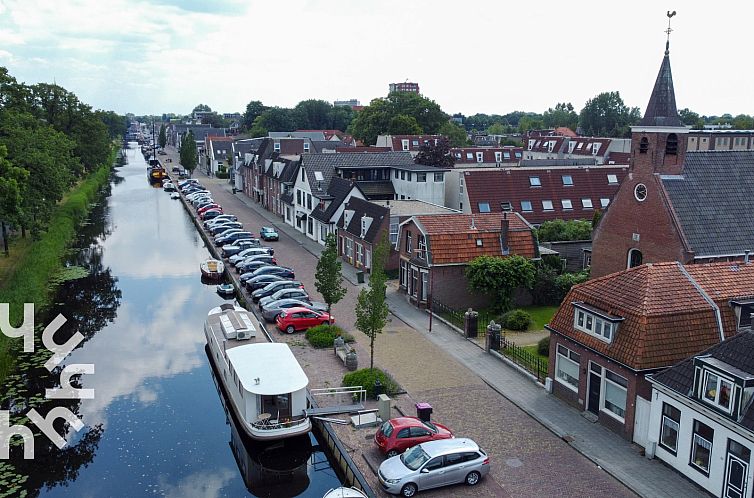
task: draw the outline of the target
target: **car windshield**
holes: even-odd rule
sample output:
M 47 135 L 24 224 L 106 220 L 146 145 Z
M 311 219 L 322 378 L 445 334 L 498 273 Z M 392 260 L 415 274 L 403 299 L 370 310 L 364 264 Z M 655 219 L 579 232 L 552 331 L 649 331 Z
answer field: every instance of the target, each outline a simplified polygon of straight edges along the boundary
M 404 453 L 399 457 L 404 465 L 411 470 L 416 470 L 429 460 L 429 456 L 420 446 L 415 446 Z
M 428 427 L 429 429 L 435 433 L 439 432 L 438 431 L 437 427 L 432 423 L 429 421 L 422 421 L 424 425 Z
M 384 436 L 389 438 L 393 432 L 393 426 L 389 423 L 391 422 L 387 421 L 383 423 L 381 427 L 381 431 Z

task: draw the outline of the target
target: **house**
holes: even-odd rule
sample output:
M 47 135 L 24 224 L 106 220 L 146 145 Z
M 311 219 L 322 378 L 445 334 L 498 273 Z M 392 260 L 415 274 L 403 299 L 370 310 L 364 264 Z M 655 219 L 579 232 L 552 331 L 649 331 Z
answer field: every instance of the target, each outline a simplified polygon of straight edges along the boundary
M 372 266 L 372 256 L 376 245 L 380 243 L 383 237 L 387 237 L 390 224 L 390 210 L 387 208 L 358 197 L 351 197 L 345 205 L 341 216 L 337 223 L 338 243 L 338 253 L 345 262 L 359 269 L 369 271 Z M 390 269 L 386 263 L 385 270 Z
M 514 212 L 501 213 L 425 215 L 413 216 L 400 224 L 397 245 L 399 253 L 399 280 L 400 290 L 406 293 L 412 303 L 423 307 L 433 300 L 459 307 L 483 307 L 489 304 L 488 297 L 468 291 L 465 273 L 467 263 L 481 255 L 505 257 L 511 255 L 518 255 L 531 259 L 539 258 L 538 248 L 532 226 L 519 214 Z
M 205 148 L 206 152 L 205 161 L 205 166 L 207 174 L 211 176 L 216 174 L 221 170 L 227 171 L 228 167 L 228 159 L 233 157 L 233 137 L 205 136 Z
M 524 139 L 524 160 L 547 159 L 573 159 L 588 158 L 592 160 L 595 165 L 607 164 L 610 153 L 621 152 L 625 153 L 630 151 L 631 141 L 627 139 L 596 137 L 566 136 L 560 135 L 537 136 L 536 134 L 532 134 Z
M 388 147 L 393 151 L 409 152 L 414 158 L 418 153 L 423 144 L 428 143 L 436 145 L 439 139 L 444 138 L 442 135 L 378 135 L 375 146 L 380 147 Z
M 504 210 L 518 211 L 531 223 L 536 225 L 556 219 L 583 219 L 592 220 L 595 210 L 604 209 L 611 203 L 627 173 L 628 166 L 580 166 L 554 167 L 518 167 L 472 170 L 454 170 L 446 174 L 448 180 L 445 205 L 469 213 L 500 212 Z
M 647 262 L 674 261 L 689 263 L 742 260 L 746 251 L 754 249 L 754 195 L 754 150 L 688 150 L 690 130 L 682 124 L 677 112 L 669 55 L 666 50 L 644 117 L 637 126 L 632 127 L 631 163 L 627 180 L 623 182 L 612 203 L 594 230 L 593 241 L 592 276 L 602 276 Z
M 739 325 L 743 329 L 740 333 L 670 368 L 652 376 L 649 380 L 652 386 L 652 402 L 649 423 L 649 445 L 655 456 L 712 494 L 723 498 L 751 496 L 753 483 L 751 454 L 754 447 L 754 407 L 752 401 L 754 390 L 754 334 L 751 329 L 751 313 L 754 307 L 748 305 L 749 316 L 741 315 Z
M 292 192 L 293 186 L 300 167 L 300 161 L 296 159 L 289 159 L 276 156 L 265 161 L 263 175 L 264 181 L 262 182 L 263 194 L 260 203 L 268 210 L 288 221 L 293 221 L 293 211 L 290 205 L 286 205 L 284 200 L 289 192 Z
M 519 147 L 505 146 L 502 147 L 497 146 L 493 147 L 463 147 L 451 148 L 450 152 L 455 161 L 455 168 L 480 167 L 499 167 L 503 165 L 513 166 L 517 165 L 523 156 L 523 149 Z
M 566 296 L 547 328 L 551 333 L 549 374 L 554 394 L 627 439 L 646 447 L 648 439 L 647 429 L 652 388 L 646 376 L 674 365 L 736 334 L 742 311 L 749 309 L 754 295 L 754 264 L 721 263 L 683 266 L 679 261 L 643 265 L 591 280 L 573 287 Z
M 183 137 L 187 134 L 189 130 L 193 133 L 197 146 L 198 151 L 201 155 L 205 148 L 205 140 L 207 136 L 217 136 L 221 137 L 225 136 L 225 130 L 220 128 L 214 128 L 209 125 L 199 125 L 175 123 L 170 123 L 166 131 L 166 137 L 169 144 L 174 146 L 180 149 Z
M 346 204 L 357 199 L 364 200 L 364 195 L 357 183 L 334 176 L 331 180 L 327 190 L 328 198 L 320 198 L 318 205 L 311 213 L 310 216 L 314 221 L 317 236 L 316 240 L 323 246 L 329 233 L 336 233 L 338 222 L 347 208 Z M 370 259 L 367 259 L 366 264 L 367 268 L 371 266 L 369 263 Z M 366 262 L 361 261 L 362 265 Z
M 688 135 L 687 144 L 687 151 L 726 150 L 754 150 L 754 130 L 734 130 L 691 130 Z
M 233 162 L 231 170 L 231 181 L 234 187 L 238 191 L 245 191 L 244 184 L 245 177 L 244 172 L 246 162 L 251 160 L 261 144 L 262 139 L 256 138 L 254 139 L 233 140 L 232 145 L 232 152 Z

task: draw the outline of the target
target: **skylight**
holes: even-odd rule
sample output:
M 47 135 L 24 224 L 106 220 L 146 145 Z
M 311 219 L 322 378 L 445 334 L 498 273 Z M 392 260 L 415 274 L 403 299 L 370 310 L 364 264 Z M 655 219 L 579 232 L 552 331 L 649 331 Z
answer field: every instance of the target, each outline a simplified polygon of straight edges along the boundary
M 323 175 L 321 171 L 316 171 L 314 172 L 315 178 L 315 180 L 320 181 L 324 181 L 324 179 Z
M 490 204 L 487 202 L 480 202 L 478 205 L 480 214 L 481 213 L 489 213 L 490 211 Z
M 541 181 L 539 177 L 537 176 L 531 176 L 530 178 L 529 176 L 530 186 L 537 187 L 541 186 Z
M 563 185 L 570 186 L 574 185 L 573 184 L 573 180 L 571 175 L 563 175 L 562 178 Z
M 608 183 L 611 184 L 617 184 L 618 182 L 617 175 L 613 174 L 609 174 L 607 175 Z

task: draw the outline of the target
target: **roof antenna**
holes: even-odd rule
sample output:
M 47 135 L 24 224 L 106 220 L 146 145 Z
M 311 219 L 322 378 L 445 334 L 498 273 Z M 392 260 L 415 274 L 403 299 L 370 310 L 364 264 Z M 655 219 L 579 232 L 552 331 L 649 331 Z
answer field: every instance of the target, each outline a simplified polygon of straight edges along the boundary
M 667 11 L 668 23 L 668 27 L 665 31 L 667 34 L 666 48 L 665 55 L 669 55 L 669 43 L 670 35 L 673 30 L 672 30 L 670 25 L 671 23 L 671 18 L 675 16 L 677 11 L 673 10 L 675 11 Z

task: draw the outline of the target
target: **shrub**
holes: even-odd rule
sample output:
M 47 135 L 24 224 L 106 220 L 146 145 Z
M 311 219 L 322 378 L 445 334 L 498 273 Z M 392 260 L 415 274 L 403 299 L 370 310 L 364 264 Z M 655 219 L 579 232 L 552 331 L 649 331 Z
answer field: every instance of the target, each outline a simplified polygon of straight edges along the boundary
M 549 356 L 550 342 L 550 337 L 548 336 L 540 340 L 537 344 L 537 351 L 539 355 L 544 356 Z
M 314 348 L 328 348 L 333 347 L 333 342 L 337 336 L 341 336 L 348 343 L 353 342 L 354 340 L 352 335 L 347 333 L 341 328 L 335 325 L 318 325 L 307 330 L 305 334 L 306 338 Z
M 571 288 L 572 286 L 588 281 L 590 272 L 588 268 L 577 273 L 565 273 L 559 276 L 555 279 L 555 283 L 561 295 L 560 300 L 562 300 Z
M 523 310 L 517 309 L 504 314 L 501 318 L 501 324 L 503 328 L 515 331 L 523 331 L 527 330 L 531 322 L 531 318 L 529 314 Z
M 228 179 L 229 177 L 229 173 L 226 171 L 219 171 L 214 175 L 219 179 Z
M 395 380 L 385 372 L 377 368 L 370 369 L 366 368 L 349 373 L 344 376 L 342 384 L 346 387 L 362 386 L 366 390 L 368 398 L 375 398 L 374 386 L 375 380 L 379 379 L 382 386 L 382 392 L 389 395 L 394 395 L 399 391 L 399 387 Z

